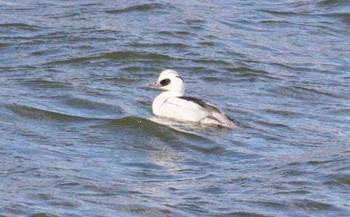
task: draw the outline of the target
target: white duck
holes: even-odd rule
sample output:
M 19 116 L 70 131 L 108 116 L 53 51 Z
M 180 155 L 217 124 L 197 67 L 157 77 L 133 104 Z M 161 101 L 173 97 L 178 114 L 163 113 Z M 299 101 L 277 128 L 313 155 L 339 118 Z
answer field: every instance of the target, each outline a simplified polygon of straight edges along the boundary
M 156 97 L 152 104 L 152 108 L 153 112 L 156 116 L 173 119 L 182 122 L 191 122 L 198 123 L 202 125 L 216 125 L 231 128 L 238 128 L 238 126 L 226 115 L 212 105 L 200 99 L 192 97 L 188 97 L 184 96 L 185 91 L 185 87 L 183 79 L 179 75 L 175 70 L 168 69 L 163 71 L 162 71 L 157 81 L 153 83 L 148 84 L 148 86 L 157 88 L 165 91 Z

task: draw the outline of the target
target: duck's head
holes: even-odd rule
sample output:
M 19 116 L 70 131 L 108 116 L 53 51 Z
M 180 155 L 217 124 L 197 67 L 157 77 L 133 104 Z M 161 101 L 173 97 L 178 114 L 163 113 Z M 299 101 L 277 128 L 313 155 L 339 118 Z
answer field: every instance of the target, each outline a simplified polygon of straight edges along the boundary
M 175 70 L 170 69 L 166 69 L 160 73 L 158 80 L 156 82 L 148 84 L 148 86 L 153 87 L 164 90 L 179 93 L 184 94 L 185 88 L 184 82 L 183 80 Z

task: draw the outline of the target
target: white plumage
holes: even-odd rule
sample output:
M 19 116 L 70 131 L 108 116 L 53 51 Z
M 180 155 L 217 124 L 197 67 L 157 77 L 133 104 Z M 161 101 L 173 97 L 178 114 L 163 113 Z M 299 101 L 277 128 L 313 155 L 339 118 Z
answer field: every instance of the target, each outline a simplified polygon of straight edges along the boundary
M 157 81 L 153 83 L 149 84 L 149 86 L 158 88 L 166 91 L 157 96 L 153 102 L 152 107 L 153 113 L 157 116 L 166 118 L 170 118 L 178 121 L 185 122 L 191 122 L 198 123 L 204 125 L 217 125 L 232 128 L 238 128 L 238 126 L 227 116 L 218 109 L 212 105 L 202 100 L 196 98 L 184 96 L 185 91 L 185 87 L 183 79 L 179 75 L 176 71 L 169 69 L 162 71 Z

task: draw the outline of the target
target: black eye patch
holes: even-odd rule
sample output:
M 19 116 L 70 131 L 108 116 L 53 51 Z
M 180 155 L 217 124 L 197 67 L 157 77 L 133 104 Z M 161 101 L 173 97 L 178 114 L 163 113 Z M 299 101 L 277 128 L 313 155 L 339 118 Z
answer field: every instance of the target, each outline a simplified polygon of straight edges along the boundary
M 169 79 L 164 79 L 160 82 L 161 86 L 165 86 L 169 84 L 170 84 L 171 80 Z

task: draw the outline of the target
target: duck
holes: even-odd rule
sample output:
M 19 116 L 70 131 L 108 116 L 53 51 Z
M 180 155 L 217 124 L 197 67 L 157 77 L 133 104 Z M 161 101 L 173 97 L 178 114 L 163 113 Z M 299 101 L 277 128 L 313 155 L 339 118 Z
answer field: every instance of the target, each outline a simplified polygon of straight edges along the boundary
M 164 91 L 155 98 L 152 104 L 152 111 L 155 116 L 163 118 L 172 119 L 178 122 L 189 122 L 199 124 L 202 126 L 211 126 L 213 125 L 221 127 L 238 129 L 240 127 L 228 116 L 213 105 L 204 100 L 195 97 L 185 96 L 185 84 L 184 79 L 180 76 L 178 72 L 172 69 L 166 69 L 161 72 L 156 82 L 147 84 L 147 86 L 162 90 Z

